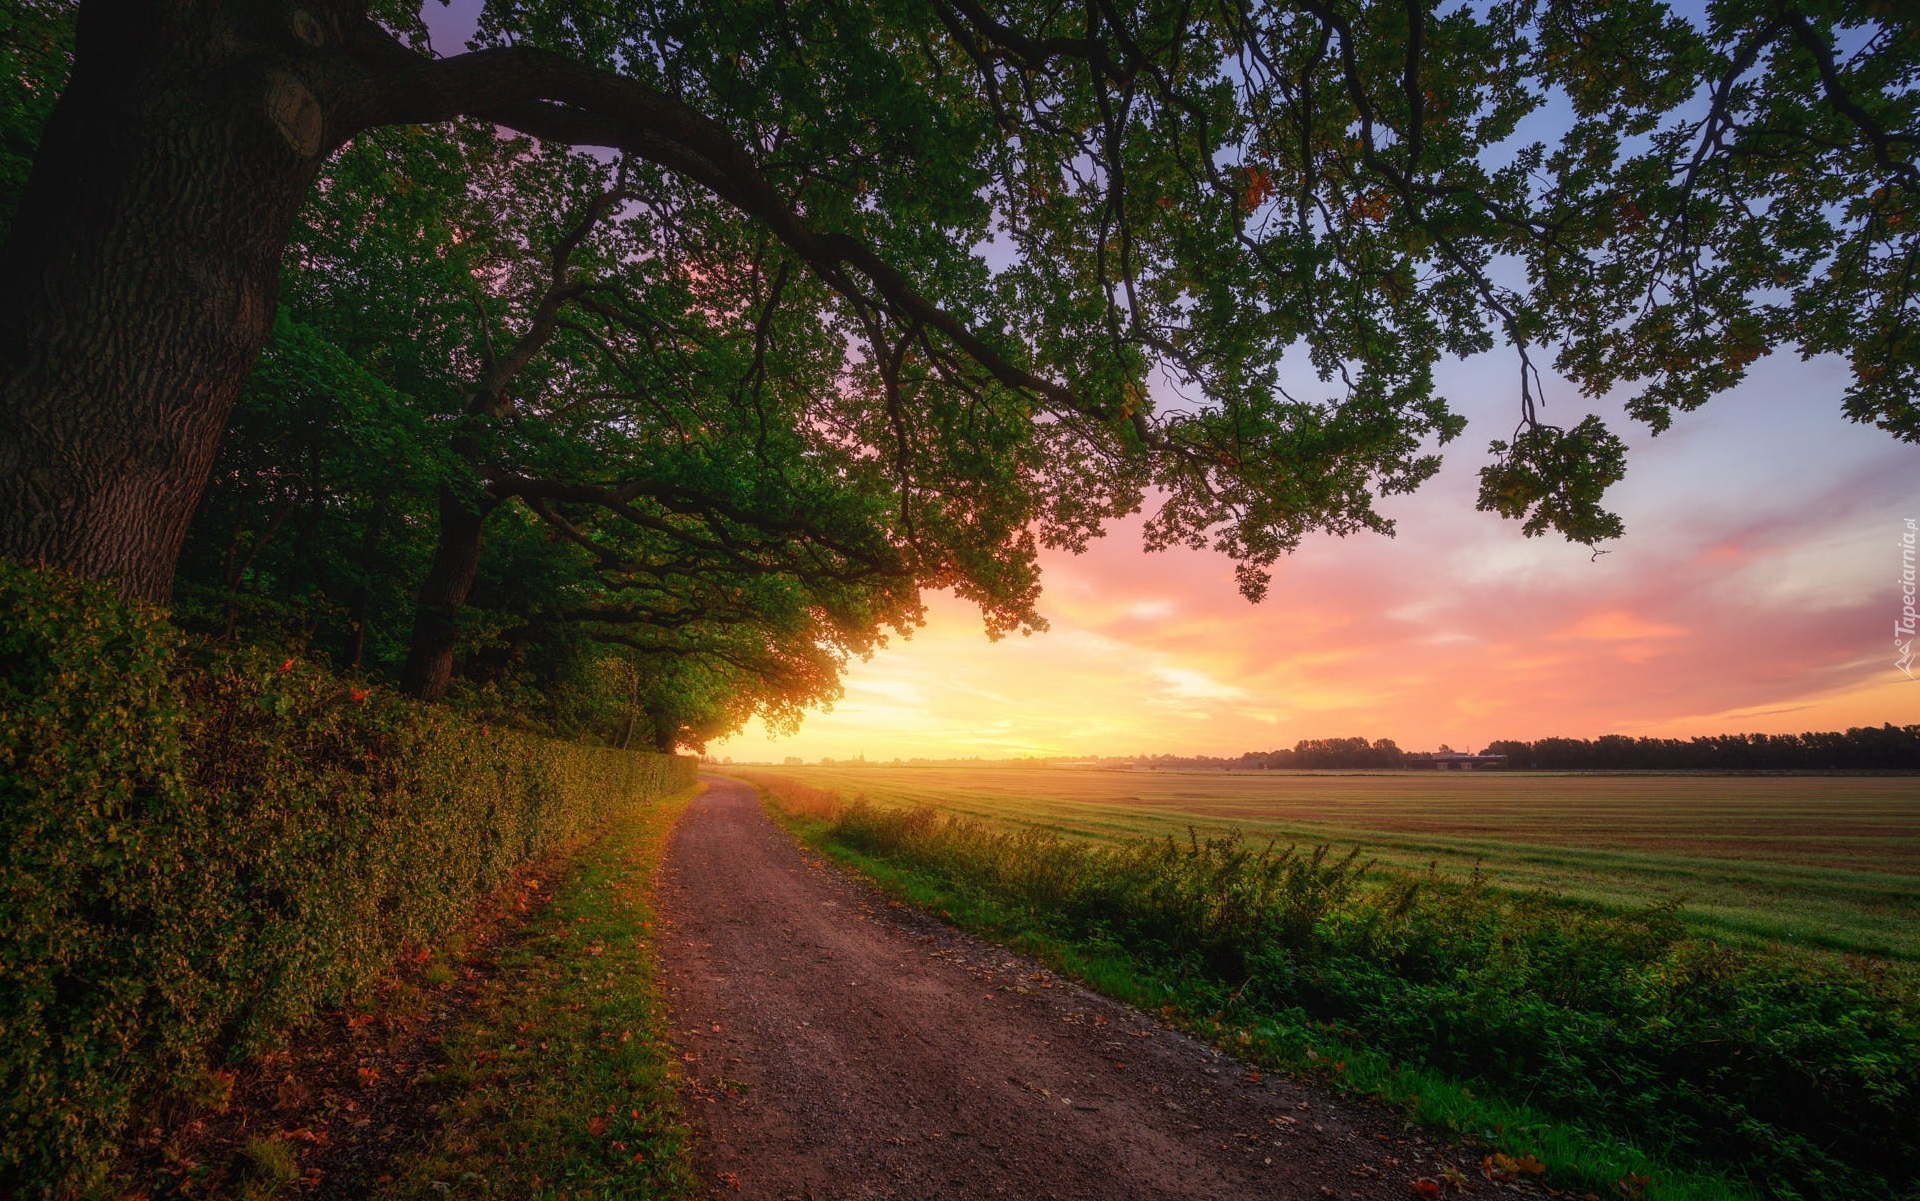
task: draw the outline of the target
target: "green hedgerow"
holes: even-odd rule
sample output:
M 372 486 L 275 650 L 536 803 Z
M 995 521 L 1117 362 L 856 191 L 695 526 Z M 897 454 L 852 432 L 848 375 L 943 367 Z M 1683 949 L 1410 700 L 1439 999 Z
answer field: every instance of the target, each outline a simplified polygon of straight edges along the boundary
M 129 1109 L 139 1098 L 194 1089 L 210 1058 L 256 1051 L 321 1006 L 339 1002 L 389 968 L 402 948 L 429 943 L 530 856 L 584 831 L 614 809 L 689 786 L 692 760 L 575 745 L 471 724 L 443 710 L 346 684 L 305 664 L 188 645 L 160 612 L 126 604 L 100 584 L 0 562 L 0 1129 L 0 1193 L 49 1194 L 84 1186 L 104 1173 Z

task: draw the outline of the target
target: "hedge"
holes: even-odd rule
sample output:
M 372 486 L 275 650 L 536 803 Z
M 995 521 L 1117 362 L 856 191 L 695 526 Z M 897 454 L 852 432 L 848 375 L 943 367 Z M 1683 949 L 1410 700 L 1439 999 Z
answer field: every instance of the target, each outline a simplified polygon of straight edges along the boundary
M 398 954 L 444 935 L 475 902 L 531 857 L 596 825 L 611 811 L 690 786 L 693 760 L 565 743 L 466 722 L 447 711 L 345 683 L 301 662 L 189 644 L 159 611 L 126 604 L 101 585 L 0 561 L 0 1130 L 0 1194 L 57 1194 L 104 1180 L 134 1104 L 192 1091 L 212 1064 L 260 1051 L 320 1007 L 338 1004 L 391 968 Z

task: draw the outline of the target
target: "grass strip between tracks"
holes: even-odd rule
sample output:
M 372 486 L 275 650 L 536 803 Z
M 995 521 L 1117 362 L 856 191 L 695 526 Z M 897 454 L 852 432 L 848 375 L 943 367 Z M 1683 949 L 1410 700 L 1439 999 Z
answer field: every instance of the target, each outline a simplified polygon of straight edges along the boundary
M 698 790 L 693 789 L 619 817 L 598 842 L 579 853 L 558 882 L 553 902 L 529 919 L 533 929 L 500 961 L 500 971 L 443 1040 L 443 1064 L 425 1084 L 448 1097 L 427 1147 L 402 1159 L 375 1195 L 384 1199 L 509 1196 L 575 1201 L 605 1198 L 680 1198 L 693 1189 L 689 1132 L 675 1096 L 679 1074 L 667 1042 L 665 1001 L 659 986 L 652 897 L 658 868 L 671 828 Z
M 1260 1066 L 1317 1078 L 1345 1092 L 1399 1106 L 1421 1125 L 1454 1132 L 1486 1152 L 1485 1172 L 1494 1180 L 1529 1177 L 1546 1168 L 1542 1182 L 1566 1196 L 1625 1201 L 1752 1201 L 1757 1192 L 1727 1176 L 1676 1166 L 1622 1139 L 1574 1125 L 1507 1099 L 1478 1095 L 1466 1083 L 1440 1072 L 1405 1064 L 1358 1040 L 1352 1032 L 1295 1011 L 1253 1010 L 1215 981 L 1171 972 L 1109 943 L 1078 941 L 1042 927 L 1032 913 L 963 883 L 874 857 L 832 838 L 833 823 L 814 815 L 786 811 L 761 788 L 768 810 L 789 833 L 889 895 L 968 931 L 1036 958 L 1097 992 L 1153 1013 L 1171 1025 Z M 1443 1182 L 1447 1196 L 1485 1187 L 1486 1180 Z

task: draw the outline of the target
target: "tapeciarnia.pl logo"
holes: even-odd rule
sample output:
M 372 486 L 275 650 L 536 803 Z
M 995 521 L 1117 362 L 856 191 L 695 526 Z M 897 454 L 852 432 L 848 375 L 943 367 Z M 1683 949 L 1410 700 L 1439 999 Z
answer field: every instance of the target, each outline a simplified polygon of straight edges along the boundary
M 1900 581 L 1903 602 L 1900 615 L 1895 624 L 1896 667 L 1910 679 L 1915 679 L 1913 668 L 1913 645 L 1916 628 L 1916 536 L 1920 531 L 1914 518 L 1908 518 L 1901 536 L 1902 566 Z

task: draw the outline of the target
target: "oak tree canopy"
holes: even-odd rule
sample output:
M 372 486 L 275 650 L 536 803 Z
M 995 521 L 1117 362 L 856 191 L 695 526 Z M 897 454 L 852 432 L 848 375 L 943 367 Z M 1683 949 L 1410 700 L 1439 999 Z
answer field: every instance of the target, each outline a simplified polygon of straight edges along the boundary
M 1737 383 L 1767 353 L 1843 355 L 1852 371 L 1842 415 L 1917 440 L 1920 28 L 1902 6 L 1719 1 L 1687 15 L 1650 0 L 1239 3 L 695 2 L 605 6 L 535 0 L 487 3 L 474 50 L 430 46 L 416 3 L 84 0 L 23 0 L 8 23 L 0 214 L 10 217 L 0 294 L 0 554 L 118 579 L 132 596 L 166 600 L 230 418 L 256 423 L 213 487 L 232 533 L 213 579 L 243 564 L 276 512 L 338 496 L 363 586 L 407 503 L 429 507 L 437 539 L 423 575 L 404 670 L 416 692 L 443 690 L 482 557 L 481 529 L 526 527 L 570 555 L 575 605 L 545 595 L 518 617 L 594 641 L 732 647 L 733 670 L 826 678 L 888 625 L 911 626 L 922 587 L 948 587 L 979 603 L 993 632 L 1034 627 L 1039 547 L 1079 547 L 1115 517 L 1148 508 L 1148 546 L 1212 546 L 1233 559 L 1249 599 L 1307 532 L 1390 531 L 1375 500 L 1420 486 L 1464 425 L 1432 379 L 1441 358 L 1501 348 L 1511 359 L 1515 432 L 1491 445 L 1479 503 L 1541 533 L 1595 543 L 1622 533 L 1602 494 L 1625 473 L 1624 445 L 1597 417 L 1556 428 L 1539 409 L 1549 368 L 1587 396 L 1616 393 L 1654 430 Z M 379 430 L 393 452 L 313 475 L 243 397 L 254 378 L 325 362 L 358 378 L 356 431 Z M 777 646 L 824 648 L 813 667 L 767 664 Z M 346 394 L 282 380 L 275 398 Z

